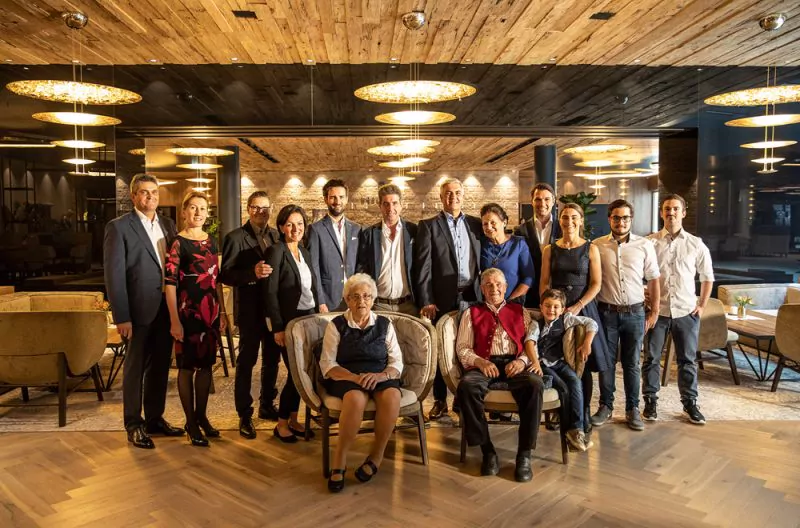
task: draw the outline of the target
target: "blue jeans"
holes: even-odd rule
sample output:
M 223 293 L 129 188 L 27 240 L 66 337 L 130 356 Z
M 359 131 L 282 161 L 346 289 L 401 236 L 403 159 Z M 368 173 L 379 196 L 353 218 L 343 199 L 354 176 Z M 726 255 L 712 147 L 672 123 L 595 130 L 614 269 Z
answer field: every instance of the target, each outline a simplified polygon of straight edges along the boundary
M 552 376 L 553 380 L 553 387 L 558 391 L 562 404 L 562 416 L 567 418 L 565 424 L 569 424 L 568 430 L 577 429 L 583 432 L 584 428 L 584 409 L 582 383 L 580 379 L 564 360 L 560 360 L 554 366 L 548 366 L 542 365 L 543 373 Z
M 600 389 L 600 404 L 613 409 L 615 387 L 615 372 L 618 358 L 622 364 L 624 385 L 626 400 L 626 411 L 639 407 L 640 361 L 640 355 L 645 333 L 645 313 L 643 309 L 639 311 L 630 313 L 619 313 L 612 311 L 600 310 L 607 341 L 607 347 L 612 359 L 610 368 L 599 375 Z
M 654 327 L 647 335 L 644 362 L 642 370 L 644 375 L 643 386 L 643 393 L 646 398 L 657 400 L 657 394 L 660 388 L 661 367 L 660 360 L 668 331 L 670 333 L 675 347 L 678 370 L 678 386 L 681 400 L 684 405 L 697 399 L 698 393 L 698 386 L 696 356 L 699 334 L 699 316 L 690 314 L 676 319 L 660 315 Z

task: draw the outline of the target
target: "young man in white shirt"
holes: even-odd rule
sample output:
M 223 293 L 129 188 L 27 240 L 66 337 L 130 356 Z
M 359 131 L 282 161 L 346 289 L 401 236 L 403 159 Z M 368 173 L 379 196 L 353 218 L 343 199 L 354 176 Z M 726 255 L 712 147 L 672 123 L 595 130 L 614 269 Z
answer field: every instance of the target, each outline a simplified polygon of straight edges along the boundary
M 645 332 L 653 327 L 658 317 L 659 291 L 659 269 L 653 242 L 648 239 L 631 233 L 634 211 L 633 205 L 619 198 L 608 205 L 608 218 L 612 233 L 593 242 L 599 250 L 602 270 L 602 284 L 597 297 L 600 314 L 602 318 L 609 351 L 612 355 L 611 367 L 606 371 L 600 373 L 600 403 L 597 413 L 590 418 L 594 426 L 602 425 L 612 416 L 615 388 L 615 374 L 617 359 L 622 363 L 625 392 L 626 423 L 630 429 L 641 431 L 644 427 L 639 410 L 640 354 Z M 654 308 L 646 315 L 645 308 L 644 280 L 648 285 L 648 289 Z
M 681 225 L 686 213 L 686 201 L 678 194 L 668 194 L 662 200 L 660 211 L 664 224 L 664 229 L 647 237 L 654 243 L 660 270 L 660 287 L 661 295 L 658 320 L 646 336 L 645 358 L 643 366 L 643 393 L 645 401 L 644 420 L 653 421 L 657 419 L 657 395 L 660 388 L 660 360 L 667 333 L 671 334 L 676 352 L 678 368 L 678 385 L 684 412 L 688 415 L 690 422 L 699 425 L 705 424 L 705 418 L 699 410 L 696 403 L 698 395 L 696 355 L 699 333 L 700 317 L 708 302 L 714 279 L 710 251 L 701 239 L 686 232 Z M 695 278 L 698 274 L 701 284 L 699 298 L 695 293 Z

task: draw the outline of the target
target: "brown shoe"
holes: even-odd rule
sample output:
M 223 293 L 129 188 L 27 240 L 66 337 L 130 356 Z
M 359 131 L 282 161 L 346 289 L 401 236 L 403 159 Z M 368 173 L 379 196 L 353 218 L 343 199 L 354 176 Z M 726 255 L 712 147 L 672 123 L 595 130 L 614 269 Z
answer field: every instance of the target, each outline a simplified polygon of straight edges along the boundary
M 447 402 L 445 401 L 436 400 L 428 416 L 428 420 L 437 420 L 448 415 L 449 413 Z

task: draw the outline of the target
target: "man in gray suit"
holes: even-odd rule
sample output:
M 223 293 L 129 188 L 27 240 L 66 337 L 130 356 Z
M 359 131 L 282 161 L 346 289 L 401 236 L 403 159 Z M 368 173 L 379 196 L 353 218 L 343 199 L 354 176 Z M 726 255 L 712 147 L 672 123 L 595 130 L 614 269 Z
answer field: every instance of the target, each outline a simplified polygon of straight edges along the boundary
M 173 339 L 170 334 L 170 320 L 164 293 L 164 268 L 167 251 L 177 235 L 175 224 L 172 220 L 157 213 L 159 198 L 158 182 L 155 177 L 138 173 L 133 179 L 130 187 L 134 210 L 111 221 L 106 225 L 104 241 L 104 262 L 105 284 L 118 332 L 128 343 L 123 374 L 123 404 L 124 422 L 129 442 L 139 448 L 151 449 L 156 447 L 149 435 L 182 436 L 184 431 L 169 424 L 163 419 Z
M 346 280 L 355 273 L 361 227 L 357 224 L 345 218 L 344 212 L 348 199 L 348 190 L 344 180 L 332 179 L 323 186 L 323 194 L 329 213 L 322 219 L 310 225 L 308 231 L 308 247 L 311 257 L 311 266 L 316 276 L 318 302 L 321 313 L 345 310 L 346 306 L 343 300 L 343 287 Z

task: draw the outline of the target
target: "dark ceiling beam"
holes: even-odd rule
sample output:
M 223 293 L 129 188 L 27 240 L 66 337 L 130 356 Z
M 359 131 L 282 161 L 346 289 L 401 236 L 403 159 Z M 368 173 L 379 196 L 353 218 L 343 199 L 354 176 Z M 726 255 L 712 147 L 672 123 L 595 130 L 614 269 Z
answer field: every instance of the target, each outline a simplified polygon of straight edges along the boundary
M 163 126 L 119 127 L 118 134 L 122 137 L 157 138 L 224 138 L 291 137 L 392 137 L 403 138 L 408 137 L 408 127 L 388 125 L 345 126 L 333 125 L 307 126 Z M 685 132 L 686 128 L 676 128 L 597 126 L 554 126 L 532 127 L 490 126 L 443 126 L 431 125 L 422 128 L 426 137 L 535 137 L 544 138 L 567 137 L 598 138 L 657 138 Z

